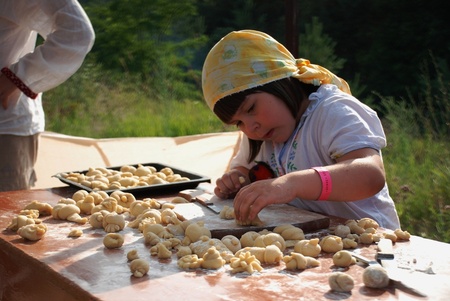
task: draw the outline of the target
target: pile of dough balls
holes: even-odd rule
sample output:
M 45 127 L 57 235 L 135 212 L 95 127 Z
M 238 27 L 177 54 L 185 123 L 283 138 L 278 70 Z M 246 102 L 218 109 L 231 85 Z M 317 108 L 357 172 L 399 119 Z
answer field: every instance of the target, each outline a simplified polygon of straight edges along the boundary
M 399 229 L 394 231 L 382 232 L 377 231 L 379 227 L 378 223 L 370 218 L 363 218 L 359 220 L 347 220 L 344 225 L 339 225 L 331 229 L 332 234 L 325 236 L 320 240 L 319 245 L 323 252 L 332 253 L 334 266 L 338 268 L 346 268 L 356 263 L 355 259 L 347 249 L 356 249 L 359 244 L 368 245 L 378 242 L 383 238 L 391 240 L 394 243 L 401 240 L 409 240 L 411 235 L 406 231 Z M 362 278 L 364 285 L 373 288 L 385 288 L 389 283 L 389 278 L 385 269 L 380 266 L 367 266 L 364 271 Z M 350 292 L 354 286 L 354 279 L 349 275 L 343 272 L 334 272 L 328 277 L 330 289 L 337 292 Z M 302 247 L 299 243 L 296 247 L 298 248 Z M 313 244 L 317 244 L 316 240 Z
M 410 239 L 409 233 L 400 229 L 386 233 L 377 230 L 379 225 L 372 219 L 350 220 L 334 228 L 325 236 L 307 239 L 301 229 L 292 225 L 279 225 L 271 231 L 265 230 L 259 232 L 248 231 L 239 237 L 227 235 L 220 239 L 213 238 L 211 232 L 202 221 L 193 222 L 180 218 L 173 209 L 179 204 L 188 201 L 178 196 L 163 204 L 152 198 L 137 200 L 132 194 L 121 191 L 114 191 L 109 195 L 103 191 L 91 191 L 79 190 L 70 198 L 63 198 L 53 207 L 48 204 L 33 201 L 11 220 L 8 230 L 15 231 L 24 238 L 30 240 L 40 240 L 47 231 L 47 226 L 39 219 L 39 215 L 47 215 L 56 220 L 65 220 L 78 225 L 89 225 L 91 229 L 104 229 L 103 245 L 112 252 L 123 247 L 127 238 L 121 233 L 126 227 L 134 229 L 142 235 L 144 244 L 148 247 L 148 255 L 163 260 L 176 256 L 179 269 L 204 269 L 215 270 L 224 268 L 233 274 L 240 273 L 253 274 L 263 272 L 265 266 L 283 265 L 286 270 L 292 271 L 320 267 L 319 256 L 332 253 L 334 268 L 345 269 L 354 264 L 355 260 L 347 249 L 355 249 L 359 245 L 371 244 L 382 238 L 387 238 L 393 241 Z M 150 264 L 133 249 L 125 255 L 132 277 L 143 277 L 149 272 Z M 352 277 L 343 272 L 335 271 L 328 278 L 330 287 L 333 291 L 350 292 L 355 285 Z M 368 267 L 363 273 L 363 281 L 366 286 L 379 288 L 387 285 L 388 279 L 385 271 Z M 140 177 L 148 177 L 156 172 L 147 167 L 141 166 L 132 171 L 125 169 L 121 172 L 136 174 Z M 83 230 L 73 228 L 67 236 L 74 237 L 82 236 Z M 100 177 L 94 169 L 89 177 Z M 171 173 L 166 169 L 162 173 L 168 177 Z
M 84 173 L 77 172 L 61 173 L 60 176 L 70 181 L 77 183 L 95 190 L 116 190 L 160 184 L 165 184 L 179 182 L 189 181 L 190 179 L 174 172 L 169 166 L 158 170 L 152 165 L 147 166 L 140 164 L 136 166 L 128 165 L 121 166 L 118 170 L 103 167 L 95 168 L 90 168 Z
M 12 219 L 10 223 L 5 229 L 16 232 L 20 236 L 25 239 L 31 241 L 37 241 L 43 238 L 47 232 L 48 228 L 42 221 L 39 217 L 52 214 L 52 206 L 46 203 L 42 203 L 37 201 L 32 201 Z

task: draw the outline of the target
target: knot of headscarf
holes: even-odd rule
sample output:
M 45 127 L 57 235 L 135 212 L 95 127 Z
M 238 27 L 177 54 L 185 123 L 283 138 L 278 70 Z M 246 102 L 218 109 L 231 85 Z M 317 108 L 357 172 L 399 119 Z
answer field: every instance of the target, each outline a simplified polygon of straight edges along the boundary
M 202 87 L 205 100 L 212 111 L 218 101 L 226 96 L 288 77 L 294 77 L 305 83 L 317 85 L 326 84 L 333 84 L 346 93 L 351 94 L 350 89 L 346 81 L 338 77 L 328 70 L 318 65 L 312 64 L 306 59 L 295 59 L 291 53 L 281 44 L 270 36 L 262 32 L 251 30 L 244 30 L 240 31 L 233 31 L 221 39 L 209 52 L 204 63 L 202 73 Z

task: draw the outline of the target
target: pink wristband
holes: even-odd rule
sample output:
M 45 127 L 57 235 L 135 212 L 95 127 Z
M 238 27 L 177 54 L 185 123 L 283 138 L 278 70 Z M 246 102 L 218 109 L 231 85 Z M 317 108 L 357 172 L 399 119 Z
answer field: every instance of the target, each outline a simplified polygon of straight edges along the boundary
M 321 179 L 322 185 L 322 190 L 320 195 L 318 199 L 316 200 L 327 200 L 332 190 L 332 181 L 330 173 L 325 167 L 315 167 L 311 168 L 314 169 L 319 175 Z

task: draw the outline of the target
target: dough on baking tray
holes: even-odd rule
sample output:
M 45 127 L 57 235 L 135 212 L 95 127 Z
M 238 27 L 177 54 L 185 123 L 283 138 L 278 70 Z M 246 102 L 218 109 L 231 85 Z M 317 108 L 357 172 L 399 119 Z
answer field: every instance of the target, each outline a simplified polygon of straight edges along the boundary
M 189 181 L 190 179 L 174 173 L 172 169 L 168 167 L 164 167 L 158 172 L 154 166 L 144 166 L 140 164 L 136 167 L 131 165 L 125 165 L 121 166 L 119 171 L 106 168 L 92 168 L 91 166 L 85 174 L 77 172 L 63 173 L 59 174 L 66 179 L 83 185 L 90 188 L 101 191 L 102 190 L 131 188 L 135 187 L 176 182 Z

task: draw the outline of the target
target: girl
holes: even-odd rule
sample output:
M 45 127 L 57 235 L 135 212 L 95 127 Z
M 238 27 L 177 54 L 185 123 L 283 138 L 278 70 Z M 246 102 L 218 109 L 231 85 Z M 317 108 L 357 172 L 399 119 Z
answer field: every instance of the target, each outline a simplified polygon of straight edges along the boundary
M 217 180 L 215 194 L 221 198 L 234 198 L 234 208 L 237 220 L 244 223 L 254 220 L 262 209 L 268 205 L 286 203 L 308 210 L 350 219 L 373 218 L 384 228 L 395 229 L 400 228 L 399 221 L 393 201 L 389 196 L 381 153 L 381 149 L 386 146 L 386 138 L 380 121 L 375 112 L 352 96 L 348 84 L 326 69 L 303 59 L 296 60 L 288 50 L 267 34 L 251 30 L 230 32 L 212 48 L 205 61 L 202 74 L 203 93 L 207 104 L 224 123 L 237 126 L 248 139 L 243 139 L 236 157 L 232 161 L 230 170 Z M 269 167 L 275 177 L 252 182 L 257 174 L 254 170 Z

